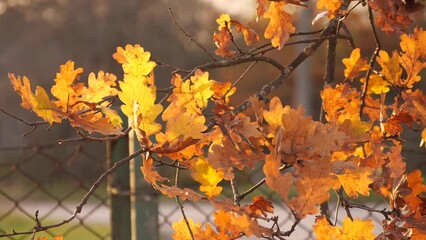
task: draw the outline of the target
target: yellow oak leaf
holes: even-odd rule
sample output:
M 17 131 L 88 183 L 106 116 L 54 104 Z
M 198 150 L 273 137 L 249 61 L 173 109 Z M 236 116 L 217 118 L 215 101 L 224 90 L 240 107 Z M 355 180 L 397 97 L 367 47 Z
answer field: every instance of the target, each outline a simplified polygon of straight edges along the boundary
M 123 104 L 121 108 L 124 114 L 130 119 L 132 128 L 138 133 L 139 131 L 143 131 L 144 137 L 148 137 L 153 134 L 158 133 L 161 129 L 161 125 L 155 121 L 158 115 L 162 112 L 163 108 L 161 104 L 155 104 L 156 96 L 156 88 L 153 84 L 153 77 L 150 75 L 156 64 L 149 60 L 151 54 L 138 45 L 126 45 L 125 49 L 118 47 L 116 52 L 113 56 L 122 66 L 124 73 L 124 79 L 119 84 L 121 91 L 118 92 L 118 95 Z
M 422 69 L 426 67 L 426 47 L 424 43 L 426 42 L 426 31 L 419 27 L 414 29 L 414 33 L 409 36 L 406 34 L 401 35 L 401 40 L 400 45 L 402 52 L 400 58 L 400 63 L 407 73 L 407 77 L 402 84 L 408 88 L 412 88 L 414 83 L 419 82 L 422 78 L 418 75 Z
M 374 180 L 369 177 L 372 173 L 372 169 L 368 167 L 359 167 L 352 169 L 344 169 L 344 174 L 338 175 L 337 176 L 340 182 L 348 196 L 352 198 L 357 198 L 359 193 L 364 196 L 369 196 L 370 192 L 370 188 L 369 186 Z
M 121 118 L 117 112 L 117 111 L 111 109 L 107 107 L 102 107 L 101 110 L 103 114 L 107 117 L 113 126 L 120 128 L 122 127 L 122 124 L 123 122 Z
M 167 109 L 164 112 L 162 116 L 163 120 L 164 120 L 170 117 L 169 114 L 174 115 L 173 111 L 177 107 L 181 107 L 186 108 L 186 112 L 189 114 L 194 114 L 201 115 L 202 111 L 207 107 L 208 100 L 213 96 L 214 92 L 212 88 L 215 82 L 214 80 L 209 80 L 209 72 L 203 72 L 197 69 L 195 72 L 194 76 L 191 76 L 190 80 L 183 81 L 180 76 L 181 75 L 176 75 L 173 79 L 173 83 L 175 86 L 173 93 L 167 100 L 171 103 Z
M 342 1 L 343 0 L 318 0 L 317 5 L 317 7 L 319 10 L 324 9 L 327 11 L 328 11 L 328 17 L 331 18 L 335 17 L 341 5 Z
M 386 51 L 380 50 L 379 53 L 378 57 L 376 59 L 379 64 L 382 68 L 381 72 L 385 77 L 385 81 L 396 84 L 397 85 L 402 85 L 401 77 L 402 71 L 402 70 L 400 66 L 400 61 L 398 52 L 396 50 L 392 52 L 392 56 L 390 57 L 388 53 Z
M 356 217 L 353 221 L 347 216 L 343 221 L 342 227 L 336 226 L 331 226 L 325 217 L 322 216 L 316 219 L 315 224 L 313 228 L 317 240 L 326 240 L 330 239 L 349 240 L 357 239 L 358 240 L 374 240 L 375 236 L 373 233 L 374 226 L 371 219 L 365 220 L 364 221 Z
M 313 230 L 316 236 L 315 240 L 320 240 L 339 239 L 336 237 L 340 236 L 339 228 L 335 226 L 330 225 L 330 224 L 325 216 L 320 216 L 322 217 L 318 217 L 315 219 L 315 223 L 313 226 Z
M 180 222 L 174 222 L 172 225 L 173 230 L 174 228 L 174 232 L 172 236 L 174 240 L 187 240 L 192 239 L 191 234 L 191 233 L 196 236 L 200 232 L 202 231 L 200 223 L 194 223 L 194 222 L 191 218 L 187 218 L 188 223 L 183 218 L 178 221 Z M 188 226 L 191 228 L 191 232 L 189 231 Z
M 369 78 L 367 90 L 368 95 L 369 94 L 373 93 L 378 95 L 389 92 L 390 90 L 389 85 L 390 87 L 391 83 L 383 79 L 377 74 L 371 74 Z M 360 82 L 365 84 L 365 78 L 361 78 Z
M 222 190 L 222 187 L 216 185 L 222 181 L 224 175 L 223 171 L 214 169 L 205 159 L 200 157 L 195 163 L 194 170 L 191 174 L 194 180 L 201 184 L 200 191 L 204 192 L 209 198 L 214 197 L 220 194 Z
M 79 101 L 79 97 L 84 89 L 85 88 L 83 83 L 78 83 L 79 76 L 83 73 L 83 69 L 81 68 L 74 69 L 74 61 L 69 61 L 64 64 L 60 66 L 60 72 L 56 76 L 55 81 L 55 85 L 51 87 L 51 92 L 53 96 L 55 96 L 58 100 L 54 102 L 58 108 L 62 109 L 62 112 L 68 113 L 73 106 Z
M 105 73 L 99 70 L 97 78 L 94 73 L 90 73 L 88 79 L 88 88 L 84 90 L 81 95 L 81 101 L 93 103 L 97 103 L 103 101 L 107 97 L 116 95 L 119 91 L 115 88 L 116 84 L 116 76 L 113 74 Z M 108 105 L 110 101 L 105 101 L 101 104 L 104 106 Z
M 217 22 L 219 26 L 218 25 L 218 30 L 220 31 L 225 28 L 230 29 L 231 25 L 231 19 L 229 14 L 226 14 L 222 13 L 218 19 L 215 21 Z
M 347 79 L 351 79 L 358 76 L 359 72 L 363 71 L 367 71 L 369 68 L 369 66 L 367 62 L 367 59 L 361 58 L 360 49 L 361 48 L 357 48 L 352 51 L 350 58 L 344 58 L 342 61 L 346 68 L 344 71 L 344 75 Z
M 271 3 L 268 9 L 264 14 L 264 17 L 270 19 L 269 24 L 265 31 L 264 37 L 271 40 L 272 46 L 281 49 L 291 34 L 295 32 L 295 28 L 292 24 L 293 16 L 285 11 L 283 7 L 287 4 L 283 1 L 279 2 L 271 2 Z
M 54 122 L 60 123 L 61 121 L 56 111 L 53 111 L 54 108 L 56 108 L 51 102 L 45 90 L 41 87 L 37 86 L 34 94 L 32 93 L 31 88 L 30 82 L 28 78 L 24 76 L 22 80 L 18 75 L 17 79 L 14 74 L 9 74 L 10 81 L 15 91 L 21 96 L 22 100 L 21 106 L 26 109 L 34 112 L 38 116 L 42 118 L 50 124 Z
M 122 47 L 117 47 L 117 52 L 113 54 L 113 58 L 117 60 L 118 63 L 122 64 L 122 68 L 125 74 L 125 78 L 135 78 L 146 83 L 152 84 L 152 82 L 149 82 L 150 78 L 141 78 L 141 76 L 148 76 L 153 70 L 156 65 L 157 64 L 149 60 L 151 55 L 150 52 L 146 51 L 138 44 L 133 46 L 129 44 L 123 49 Z

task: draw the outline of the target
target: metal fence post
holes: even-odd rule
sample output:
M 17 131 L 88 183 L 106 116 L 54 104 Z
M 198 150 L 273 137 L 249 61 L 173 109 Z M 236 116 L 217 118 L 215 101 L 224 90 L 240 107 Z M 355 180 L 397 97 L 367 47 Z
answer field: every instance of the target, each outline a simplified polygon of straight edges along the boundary
M 111 236 L 111 240 L 131 240 L 131 232 L 130 209 L 130 194 L 129 169 L 124 166 L 117 169 L 108 179 L 108 185 L 107 189 L 110 206 L 111 216 L 110 214 Z M 121 159 L 129 155 L 128 140 L 126 137 L 117 141 L 111 142 L 107 142 L 107 154 L 108 168 Z
M 131 230 L 132 240 L 140 240 L 144 239 L 155 240 L 159 239 L 158 205 L 158 198 L 156 193 L 152 186 L 144 181 L 142 173 L 140 169 L 142 165 L 142 157 L 138 156 L 130 162 L 129 169 L 130 167 L 130 184 L 131 216 Z M 139 144 L 132 130 L 129 134 L 129 153 L 132 154 L 136 149 Z

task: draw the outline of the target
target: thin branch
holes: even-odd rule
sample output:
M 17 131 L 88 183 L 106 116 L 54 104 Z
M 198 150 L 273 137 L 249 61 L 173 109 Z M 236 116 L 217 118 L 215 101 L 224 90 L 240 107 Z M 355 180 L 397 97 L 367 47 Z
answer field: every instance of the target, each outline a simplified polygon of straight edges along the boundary
M 27 125 L 28 126 L 32 127 L 31 129 L 23 134 L 21 135 L 24 137 L 33 132 L 38 126 L 43 125 L 49 124 L 49 122 L 45 121 L 43 121 L 29 122 L 18 117 L 10 113 L 3 109 L 0 109 L 0 111 L 9 116 Z
M 178 204 L 180 208 L 180 210 L 185 222 L 190 234 L 192 240 L 195 240 L 194 235 L 191 228 L 188 220 L 185 213 L 184 208 L 180 200 L 179 196 L 175 196 L 176 201 Z M 178 167 L 176 170 L 175 179 L 174 187 L 178 187 L 179 169 Z M 178 165 L 180 164 L 178 163 L 177 163 Z
M 73 214 L 68 218 L 59 223 L 48 225 L 42 226 L 40 223 L 40 226 L 34 226 L 34 231 L 26 231 L 18 232 L 13 229 L 12 233 L 0 234 L 0 237 L 7 237 L 19 235 L 24 235 L 33 234 L 35 230 L 35 232 L 39 232 L 47 230 L 53 228 L 59 227 L 72 221 L 81 212 L 83 208 L 87 203 L 89 199 L 97 189 L 105 178 L 112 173 L 118 168 L 137 156 L 149 150 L 145 147 L 140 149 L 139 149 L 132 154 L 124 158 L 117 162 L 110 168 L 103 172 L 99 178 L 98 178 L 85 195 L 80 201 L 80 203 L 76 206 Z
M 371 212 L 379 213 L 383 215 L 384 216 L 386 220 L 390 221 L 391 220 L 390 216 L 395 213 L 393 212 L 395 211 L 386 210 L 386 208 L 379 210 L 362 205 L 357 204 L 353 203 L 349 203 L 348 206 L 350 208 L 356 208 L 365 210 Z
M 77 133 L 77 134 L 81 136 L 80 138 L 62 139 L 57 140 L 58 144 L 68 143 L 69 142 L 88 141 L 96 141 L 100 142 L 109 141 L 114 141 L 122 138 L 128 135 L 128 134 L 131 130 L 131 128 L 129 127 L 123 132 L 119 135 L 106 137 L 93 137 L 86 134 L 81 130 L 77 128 L 76 127 Z
M 346 200 L 343 196 L 343 192 L 342 194 L 343 190 L 342 189 L 338 189 L 340 190 L 336 191 L 337 194 L 342 206 L 343 206 L 345 210 L 348 217 L 353 221 L 353 217 L 350 211 L 350 204 L 348 200 Z
M 183 29 L 178 23 L 169 5 L 168 10 L 170 15 L 175 25 L 188 39 L 194 43 L 206 53 L 212 60 L 216 62 L 217 61 L 215 57 L 209 52 L 199 43 L 194 39 L 184 30 Z
M 255 191 L 255 190 L 261 186 L 266 182 L 266 178 L 264 178 L 261 180 L 246 191 L 242 193 L 238 196 L 238 202 L 239 202 L 243 199 L 248 195 Z M 289 168 L 293 166 L 291 165 L 284 164 L 278 169 L 281 171 Z
M 368 6 L 369 18 L 370 27 L 373 34 L 376 46 L 375 50 L 370 59 L 369 64 L 370 68 L 368 70 L 366 74 L 365 80 L 365 84 L 362 93 L 361 97 L 360 114 L 361 119 L 362 117 L 363 111 L 365 107 L 365 100 L 367 93 L 370 76 L 376 62 L 376 58 L 381 48 L 381 44 L 379 40 L 374 21 L 374 18 L 372 10 L 370 6 Z
M 230 181 L 230 182 L 233 195 L 233 200 L 236 205 L 240 205 L 240 201 L 239 194 L 238 185 L 237 185 L 235 177 Z
M 297 217 L 295 221 L 288 232 L 287 230 L 283 235 L 285 236 L 289 236 L 294 232 L 296 227 L 301 221 L 302 220 L 298 218 Z
M 151 157 L 157 164 L 153 167 L 168 166 L 176 168 L 183 170 L 188 170 L 187 168 L 183 167 L 178 164 L 180 162 L 174 161 L 172 163 L 168 163 L 163 161 L 156 158 L 151 155 Z

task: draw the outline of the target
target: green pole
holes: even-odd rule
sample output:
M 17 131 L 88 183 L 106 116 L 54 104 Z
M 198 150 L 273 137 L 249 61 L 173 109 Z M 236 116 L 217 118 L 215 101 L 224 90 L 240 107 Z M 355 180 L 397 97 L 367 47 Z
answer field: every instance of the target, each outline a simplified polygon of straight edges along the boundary
M 130 195 L 129 168 L 122 167 L 117 169 L 114 173 L 109 176 L 108 181 L 107 189 L 110 207 L 111 240 L 131 240 L 130 204 Z M 129 155 L 128 146 L 128 138 L 124 138 L 113 142 L 107 141 L 107 164 L 109 168 L 116 162 Z
M 131 212 L 131 240 L 141 240 L 145 239 L 154 240 L 159 240 L 158 207 L 158 198 L 156 192 L 151 185 L 145 182 L 140 168 L 142 165 L 142 157 L 138 156 L 130 162 L 129 168 L 130 170 L 130 190 Z M 140 146 L 133 131 L 129 132 L 129 153 L 132 154 Z

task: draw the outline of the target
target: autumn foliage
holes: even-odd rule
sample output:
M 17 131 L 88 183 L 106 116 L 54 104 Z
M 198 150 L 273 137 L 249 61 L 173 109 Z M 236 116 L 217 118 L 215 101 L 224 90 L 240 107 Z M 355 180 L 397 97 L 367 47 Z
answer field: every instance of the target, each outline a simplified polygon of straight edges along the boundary
M 303 107 L 293 108 L 285 104 L 277 97 L 268 98 L 271 87 L 282 83 L 297 65 L 281 66 L 279 78 L 248 99 L 240 106 L 230 106 L 230 98 L 237 90 L 233 83 L 210 79 L 209 66 L 234 65 L 243 62 L 267 61 L 257 44 L 264 36 L 272 50 L 285 51 L 284 47 L 296 30 L 293 24 L 294 17 L 286 8 L 287 4 L 306 9 L 308 1 L 279 1 L 257 0 L 257 19 L 264 18 L 269 22 L 262 34 L 224 13 L 217 18 L 218 29 L 213 35 L 213 42 L 217 47 L 216 54 L 226 60 L 203 65 L 190 71 L 178 70 L 173 72 L 165 101 L 158 99 L 154 73 L 157 63 L 151 59 L 151 53 L 138 44 L 119 47 L 112 57 L 122 66 L 124 75 L 119 77 L 102 71 L 88 74 L 87 84 L 80 77 L 84 71 L 71 60 L 61 65 L 50 92 L 37 85 L 34 93 L 29 78 L 9 74 L 14 89 L 22 98 L 22 107 L 33 112 L 51 124 L 67 121 L 84 137 L 97 135 L 124 137 L 127 133 L 118 112 L 122 112 L 128 119 L 129 124 L 144 151 L 141 169 L 146 181 L 163 194 L 183 200 L 211 202 L 215 209 L 212 224 L 202 224 L 186 218 L 173 224 L 173 239 L 233 239 L 250 236 L 278 239 L 291 236 L 295 227 L 309 215 L 317 216 L 313 229 L 318 239 L 426 239 L 426 186 L 419 170 L 406 171 L 406 162 L 401 153 L 404 147 L 401 131 L 415 130 L 423 146 L 426 139 L 426 94 L 415 86 L 422 80 L 421 73 L 426 66 L 426 31 L 419 27 L 407 32 L 411 23 L 409 14 L 423 8 L 420 1 L 360 1 L 356 8 L 370 8 L 374 13 L 376 26 L 390 34 L 400 34 L 400 49 L 386 51 L 379 48 L 373 56 L 364 56 L 360 48 L 356 48 L 341 60 L 345 67 L 340 79 L 326 85 L 320 93 L 324 117 L 318 121 L 304 113 Z M 276 222 L 281 217 L 274 214 L 274 204 L 263 196 L 255 196 L 251 199 L 235 190 L 233 200 L 222 195 L 225 187 L 235 188 L 235 176 L 238 171 L 249 171 L 261 165 L 265 177 L 262 183 L 278 195 L 294 216 L 292 229 L 281 230 Z M 380 212 L 383 219 L 383 228 L 380 235 L 373 235 L 373 220 L 354 218 L 348 214 L 341 225 L 336 225 L 329 213 L 322 208 L 330 199 L 332 192 L 336 193 L 343 209 L 357 208 L 350 201 L 374 193 L 388 200 L 390 209 L 381 211 L 364 207 L 366 211 Z M 169 159 L 172 166 L 189 171 L 193 180 L 199 184 L 199 190 L 181 187 L 158 173 L 156 164 L 160 157 Z M 316 5 L 330 20 L 330 27 L 334 22 L 343 21 L 350 12 L 349 0 L 317 0 Z M 241 34 L 247 47 L 239 47 L 234 40 Z M 338 30 L 322 38 L 337 37 Z M 120 110 L 111 103 L 119 101 Z M 250 119 L 247 112 L 254 113 Z

